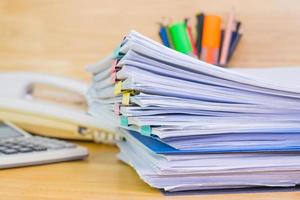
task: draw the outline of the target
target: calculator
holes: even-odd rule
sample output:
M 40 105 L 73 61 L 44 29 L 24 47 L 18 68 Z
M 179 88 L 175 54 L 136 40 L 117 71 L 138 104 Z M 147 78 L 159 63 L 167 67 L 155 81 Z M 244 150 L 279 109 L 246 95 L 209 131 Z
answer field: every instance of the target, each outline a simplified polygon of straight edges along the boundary
M 49 138 L 45 137 L 31 135 L 23 130 L 12 124 L 8 122 L 0 122 L 0 169 L 18 167 L 24 166 L 45 164 L 57 162 L 68 161 L 87 158 L 88 152 L 86 148 L 77 145 L 72 143 L 56 139 Z

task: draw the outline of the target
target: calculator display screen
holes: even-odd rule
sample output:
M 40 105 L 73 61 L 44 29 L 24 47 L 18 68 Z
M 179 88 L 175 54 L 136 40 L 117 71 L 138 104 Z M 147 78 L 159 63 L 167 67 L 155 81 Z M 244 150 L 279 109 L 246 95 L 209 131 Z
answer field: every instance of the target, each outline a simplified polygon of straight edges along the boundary
M 24 135 L 22 134 L 16 130 L 7 125 L 0 122 L 0 140 L 3 139 L 13 137 L 19 137 Z

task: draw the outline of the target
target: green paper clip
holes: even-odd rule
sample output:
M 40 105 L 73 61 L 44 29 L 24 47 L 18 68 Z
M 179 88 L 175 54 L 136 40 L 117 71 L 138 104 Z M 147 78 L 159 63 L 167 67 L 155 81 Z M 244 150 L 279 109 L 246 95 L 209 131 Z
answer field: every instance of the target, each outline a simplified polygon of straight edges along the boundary
M 128 121 L 127 117 L 123 116 L 121 116 L 120 119 L 120 126 L 123 127 L 128 127 Z
M 119 46 L 115 48 L 113 52 L 113 58 L 116 59 L 120 56 L 119 52 L 120 54 L 120 45 L 117 45 Z
M 143 125 L 145 126 L 141 126 L 140 129 L 140 133 L 145 136 L 151 136 L 151 132 L 152 132 L 151 130 L 151 126 L 149 125 Z

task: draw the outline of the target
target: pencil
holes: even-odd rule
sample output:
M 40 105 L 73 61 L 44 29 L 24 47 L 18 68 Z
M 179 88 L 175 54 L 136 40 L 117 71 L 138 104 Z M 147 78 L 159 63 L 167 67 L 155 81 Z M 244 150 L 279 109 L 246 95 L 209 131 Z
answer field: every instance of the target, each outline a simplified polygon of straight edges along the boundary
M 224 34 L 224 38 L 221 52 L 220 63 L 218 63 L 222 66 L 226 65 L 227 64 L 227 60 L 229 51 L 230 43 L 233 27 L 235 23 L 234 22 L 234 14 L 235 16 L 233 9 L 229 15 L 227 26 Z
M 186 18 L 185 21 L 186 26 L 188 35 L 192 48 L 194 56 L 197 57 L 197 51 L 196 47 L 195 42 L 192 31 L 192 27 L 190 26 L 188 18 Z

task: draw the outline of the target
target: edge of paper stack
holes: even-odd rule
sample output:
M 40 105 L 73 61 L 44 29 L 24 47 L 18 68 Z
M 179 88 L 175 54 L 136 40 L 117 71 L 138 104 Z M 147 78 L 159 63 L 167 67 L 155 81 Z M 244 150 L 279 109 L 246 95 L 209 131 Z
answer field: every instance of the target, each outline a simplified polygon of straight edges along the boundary
M 297 185 L 300 181 L 300 88 L 269 81 L 208 64 L 165 47 L 158 43 L 132 30 L 124 39 L 118 48 L 109 56 L 98 63 L 89 66 L 88 70 L 93 76 L 93 82 L 88 92 L 89 110 L 90 114 L 100 119 L 104 117 L 118 128 L 125 140 L 117 143 L 120 150 L 119 159 L 133 167 L 141 178 L 151 186 L 170 192 L 174 191 L 237 188 L 243 188 L 264 186 L 288 187 Z

